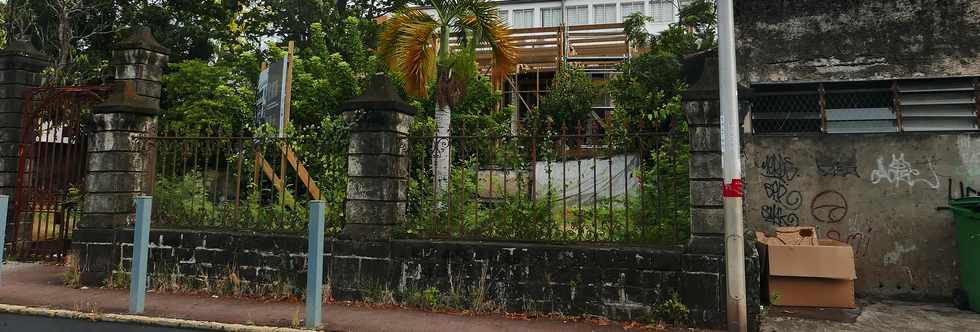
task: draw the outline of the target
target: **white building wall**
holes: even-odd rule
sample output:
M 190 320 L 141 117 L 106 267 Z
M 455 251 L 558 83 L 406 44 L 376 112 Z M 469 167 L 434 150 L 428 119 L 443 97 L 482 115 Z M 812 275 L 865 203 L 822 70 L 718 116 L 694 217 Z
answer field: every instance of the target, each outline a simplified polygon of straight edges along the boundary
M 542 8 L 554 8 L 562 6 L 562 1 L 541 1 L 529 2 L 501 0 L 496 2 L 498 3 L 498 10 L 502 10 L 506 11 L 507 16 L 505 20 L 508 24 L 513 24 L 514 20 L 514 9 L 534 9 L 533 22 L 533 27 L 542 27 Z M 656 34 L 666 29 L 670 23 L 676 22 L 679 18 L 677 4 L 685 1 L 677 0 L 643 0 L 644 8 L 644 15 L 653 17 L 657 16 L 656 9 L 658 5 L 671 6 L 671 12 L 669 13 L 670 21 L 656 21 L 647 24 L 648 32 Z M 585 5 L 588 6 L 588 24 L 596 24 L 595 11 L 594 6 L 604 4 L 616 4 L 616 23 L 622 23 L 623 19 L 623 8 L 622 4 L 638 2 L 634 0 L 565 0 L 565 7 Z M 424 11 L 431 15 L 435 14 L 433 9 L 424 9 Z

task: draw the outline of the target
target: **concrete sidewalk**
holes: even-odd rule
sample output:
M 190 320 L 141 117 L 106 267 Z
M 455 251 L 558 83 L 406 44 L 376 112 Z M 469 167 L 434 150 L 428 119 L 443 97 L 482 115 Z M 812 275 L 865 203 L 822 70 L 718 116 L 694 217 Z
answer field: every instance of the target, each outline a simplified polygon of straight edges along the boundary
M 607 325 L 545 319 L 517 320 L 498 315 L 470 316 L 436 313 L 404 309 L 382 309 L 340 304 L 326 304 L 324 308 L 324 321 L 326 329 L 332 331 L 558 331 L 567 332 L 590 331 L 624 331 L 624 323 L 611 322 Z M 61 276 L 64 267 L 48 265 L 10 262 L 3 266 L 3 283 L 0 287 L 0 303 L 21 306 L 38 307 L 104 314 L 126 314 L 128 295 L 127 290 L 103 289 L 74 289 L 63 286 Z M 204 295 L 150 294 L 147 298 L 145 315 L 155 317 L 254 325 L 288 327 L 302 323 L 303 302 L 267 302 L 251 299 L 227 298 L 215 298 Z
M 769 313 L 763 320 L 761 331 L 766 332 L 801 331 L 822 332 L 892 332 L 973 331 L 980 331 L 980 314 L 956 309 L 951 304 L 941 303 L 925 303 L 894 301 L 879 301 L 871 302 L 859 301 L 861 311 L 853 323 L 824 320 L 817 320 L 794 317 L 793 313 L 786 314 L 778 312 L 776 308 L 770 308 Z

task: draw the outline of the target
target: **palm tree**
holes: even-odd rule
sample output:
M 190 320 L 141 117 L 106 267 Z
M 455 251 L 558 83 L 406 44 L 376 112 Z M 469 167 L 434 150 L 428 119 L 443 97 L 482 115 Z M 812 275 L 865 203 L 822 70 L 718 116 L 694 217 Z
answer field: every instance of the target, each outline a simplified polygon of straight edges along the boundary
M 390 69 L 404 80 L 406 92 L 418 97 L 429 97 L 428 85 L 435 79 L 435 108 L 436 136 L 433 141 L 433 170 L 436 194 L 441 195 L 448 187 L 450 168 L 449 144 L 451 108 L 458 96 L 462 94 L 468 80 L 476 71 L 476 48 L 489 48 L 491 65 L 491 81 L 498 88 L 506 77 L 515 70 L 517 62 L 516 50 L 510 40 L 507 26 L 497 17 L 495 5 L 488 0 L 430 0 L 437 17 L 431 16 L 417 9 L 406 9 L 396 13 L 385 25 L 379 41 L 379 52 Z M 456 39 L 456 46 L 450 46 L 451 36 Z

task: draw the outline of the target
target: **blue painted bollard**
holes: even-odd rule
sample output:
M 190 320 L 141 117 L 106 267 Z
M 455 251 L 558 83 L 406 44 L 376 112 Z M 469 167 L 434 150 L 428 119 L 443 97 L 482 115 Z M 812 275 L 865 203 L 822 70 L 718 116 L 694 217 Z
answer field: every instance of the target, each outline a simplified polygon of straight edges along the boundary
M 9 195 L 0 195 L 0 284 L 2 284 L 2 268 L 4 260 L 4 250 L 7 221 L 8 208 L 9 202 Z
M 136 223 L 134 233 L 133 254 L 131 274 L 131 282 L 129 303 L 128 308 L 130 313 L 136 314 L 144 312 L 147 281 L 147 268 L 150 220 L 152 201 L 152 196 L 136 196 Z
M 305 302 L 306 302 L 305 319 L 305 327 L 309 329 L 317 329 L 321 324 L 322 319 L 323 269 L 324 237 L 324 219 L 325 201 L 309 201 L 309 209 L 308 260 L 308 269 Z

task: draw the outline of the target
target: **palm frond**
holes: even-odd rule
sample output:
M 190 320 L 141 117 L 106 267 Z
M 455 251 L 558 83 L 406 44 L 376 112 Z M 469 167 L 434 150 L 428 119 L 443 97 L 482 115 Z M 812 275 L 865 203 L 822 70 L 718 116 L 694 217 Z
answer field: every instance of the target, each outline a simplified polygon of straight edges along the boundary
M 433 79 L 435 73 L 436 43 L 439 25 L 437 21 L 428 15 L 416 9 L 407 9 L 397 13 L 385 23 L 384 29 L 379 38 L 379 45 L 378 52 L 390 70 L 405 81 L 405 89 L 410 94 L 422 97 L 427 96 L 428 92 L 427 86 L 429 81 Z
M 519 61 L 516 48 L 512 43 L 507 25 L 497 17 L 495 4 L 485 0 L 462 0 L 467 2 L 469 15 L 464 18 L 463 23 L 473 31 L 477 43 L 489 47 L 491 54 L 491 81 L 495 87 L 499 88 L 508 75 L 516 70 L 516 66 Z
M 399 37 L 403 34 L 402 25 L 412 17 L 407 14 L 410 10 L 403 10 L 394 14 L 392 18 L 384 22 L 382 31 L 379 36 L 378 47 L 377 51 L 384 62 L 390 69 L 394 69 L 398 68 L 397 61 L 397 57 L 395 53 Z
M 424 97 L 428 95 L 427 83 L 434 78 L 436 73 L 436 56 L 439 24 L 426 14 L 420 12 L 413 14 L 413 18 L 402 25 L 403 34 L 399 37 L 396 52 L 400 64 L 395 71 L 400 73 L 405 82 L 406 91 L 418 97 Z

